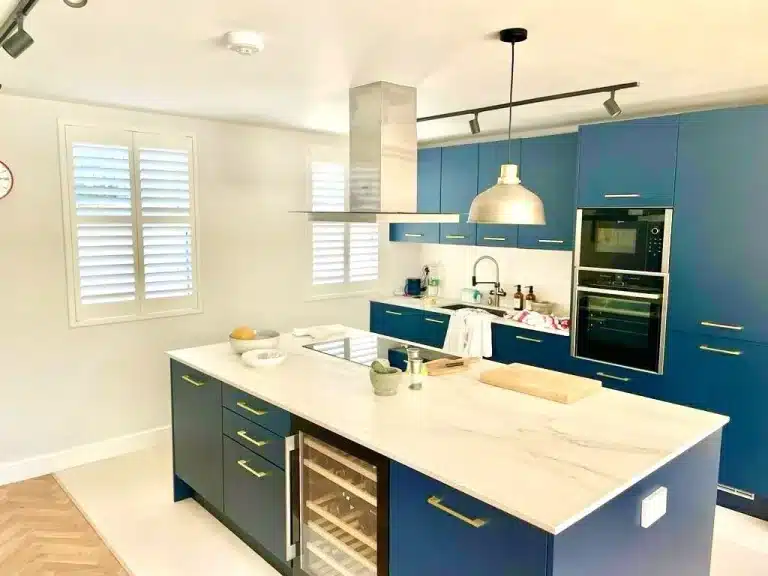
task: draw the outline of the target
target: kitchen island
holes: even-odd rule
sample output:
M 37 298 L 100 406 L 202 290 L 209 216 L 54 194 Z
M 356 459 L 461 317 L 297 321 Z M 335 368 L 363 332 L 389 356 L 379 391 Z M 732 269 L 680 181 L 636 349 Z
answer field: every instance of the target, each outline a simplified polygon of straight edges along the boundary
M 480 384 L 477 374 L 498 364 L 482 360 L 465 373 L 427 379 L 421 392 L 402 386 L 396 397 L 373 396 L 366 367 L 302 347 L 312 341 L 282 334 L 281 347 L 289 356 L 280 366 L 260 369 L 247 368 L 225 343 L 172 352 L 175 494 L 178 499 L 193 495 L 285 573 L 289 573 L 297 519 L 289 453 L 296 420 L 305 421 L 392 462 L 384 478 L 389 482 L 388 515 L 385 562 L 392 576 L 474 574 L 550 575 L 555 576 L 673 575 L 708 575 L 713 528 L 721 429 L 729 421 L 725 417 L 605 389 L 574 404 L 564 405 Z M 244 518 L 237 500 L 228 503 L 228 491 L 253 504 L 241 482 L 227 482 L 227 457 L 242 466 L 244 450 L 260 444 L 271 453 L 261 455 L 275 470 L 266 478 L 262 506 Z M 232 424 L 233 417 L 250 419 L 266 439 L 253 442 L 253 436 Z M 249 440 L 244 443 L 227 442 L 242 432 Z M 369 333 L 350 330 L 350 334 L 364 339 Z M 666 508 L 654 516 L 652 504 Z

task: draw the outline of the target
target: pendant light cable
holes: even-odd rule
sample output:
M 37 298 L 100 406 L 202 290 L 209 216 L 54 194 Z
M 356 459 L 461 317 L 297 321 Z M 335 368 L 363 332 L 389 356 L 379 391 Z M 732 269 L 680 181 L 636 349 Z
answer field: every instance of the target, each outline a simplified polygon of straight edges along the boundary
M 508 125 L 508 164 L 512 164 L 512 144 L 511 140 L 512 122 L 512 111 L 513 93 L 514 73 L 515 51 L 515 42 L 511 42 L 511 62 L 509 99 L 510 103 Z

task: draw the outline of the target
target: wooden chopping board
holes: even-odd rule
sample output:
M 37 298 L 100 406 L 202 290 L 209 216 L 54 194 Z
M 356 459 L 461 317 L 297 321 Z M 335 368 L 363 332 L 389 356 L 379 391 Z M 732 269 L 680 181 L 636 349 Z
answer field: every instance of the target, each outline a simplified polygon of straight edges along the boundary
M 464 372 L 468 370 L 470 365 L 480 360 L 480 358 L 469 357 L 471 358 L 448 359 L 446 358 L 438 359 L 425 363 L 429 376 L 437 376 L 446 375 L 454 373 Z
M 479 377 L 481 382 L 491 385 L 566 404 L 570 404 L 599 391 L 602 387 L 602 383 L 597 380 L 581 377 L 527 365 L 518 363 L 482 372 Z

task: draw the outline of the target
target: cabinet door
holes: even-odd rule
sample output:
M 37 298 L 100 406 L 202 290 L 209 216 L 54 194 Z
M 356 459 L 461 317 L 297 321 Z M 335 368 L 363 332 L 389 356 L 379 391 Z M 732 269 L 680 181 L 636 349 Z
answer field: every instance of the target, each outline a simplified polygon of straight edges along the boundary
M 417 212 L 422 213 L 440 213 L 441 166 L 442 162 L 442 148 L 437 148 L 418 149 L 417 178 Z M 390 224 L 390 241 L 396 241 L 422 243 L 439 243 L 439 224 L 414 223 L 412 224 Z
M 673 206 L 674 195 L 678 126 L 678 115 L 666 117 L 591 125 L 580 127 L 579 135 L 578 205 L 582 207 L 610 207 Z
M 392 461 L 390 471 L 390 576 L 470 576 L 510 575 L 521 576 L 542 576 L 546 573 L 548 536 L 542 531 L 494 508 L 400 464 Z
M 502 363 L 521 363 L 553 370 L 565 370 L 570 358 L 570 349 L 568 337 L 494 323 L 492 327 L 492 343 L 493 355 L 492 360 Z
M 729 416 L 731 420 L 724 429 L 721 456 L 720 483 L 763 496 L 768 496 L 768 451 L 764 445 L 768 436 L 768 419 L 764 416 L 768 402 L 768 346 L 732 339 L 716 338 L 673 331 L 668 338 L 669 342 L 666 378 L 674 387 L 674 402 Z
M 521 161 L 522 171 L 521 179 L 524 186 L 533 191 L 540 197 L 544 204 L 546 224 L 542 226 L 520 225 L 518 236 L 518 247 L 523 248 L 558 250 L 572 250 L 574 241 L 575 201 L 577 150 L 578 136 L 574 133 L 543 137 L 524 139 L 522 143 Z
M 496 184 L 500 175 L 500 169 L 503 164 L 517 164 L 520 171 L 521 157 L 521 140 L 515 139 L 510 144 L 508 140 L 479 144 L 478 181 L 478 194 Z M 477 245 L 514 247 L 518 246 L 518 225 L 477 224 Z
M 287 541 L 286 530 L 286 511 L 285 472 L 271 463 L 236 443 L 228 437 L 223 437 L 224 465 L 224 512 L 229 519 L 281 561 L 285 562 Z
M 450 315 L 441 313 L 425 311 L 422 318 L 422 323 L 418 342 L 430 346 L 438 348 L 443 348 L 450 318 Z
M 669 323 L 673 329 L 699 333 L 704 336 L 725 337 L 768 343 L 768 300 L 765 293 L 768 288 L 768 228 L 765 217 L 768 212 L 768 189 L 766 185 L 765 165 L 768 158 L 768 107 L 762 106 L 685 115 L 681 121 L 676 199 L 671 246 Z
M 395 338 L 417 342 L 419 341 L 422 321 L 423 311 L 418 309 L 401 306 L 396 306 L 374 302 L 371 302 L 371 331 Z
M 172 418 L 174 473 L 213 506 L 221 510 L 223 505 L 222 484 L 222 404 L 221 385 L 218 381 L 173 360 L 171 365 L 172 387 Z
M 440 208 L 441 213 L 461 213 L 461 221 L 457 224 L 440 224 L 440 243 L 449 244 L 474 245 L 476 241 L 476 225 L 467 223 L 469 209 L 478 189 L 478 144 L 447 147 L 442 149 Z

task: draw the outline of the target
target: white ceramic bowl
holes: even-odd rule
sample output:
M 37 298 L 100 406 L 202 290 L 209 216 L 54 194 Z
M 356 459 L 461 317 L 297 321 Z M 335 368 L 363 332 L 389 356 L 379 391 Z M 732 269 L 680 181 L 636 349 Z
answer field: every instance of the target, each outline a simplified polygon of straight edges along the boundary
M 276 349 L 279 344 L 279 333 L 272 330 L 257 331 L 255 339 L 235 339 L 230 336 L 229 340 L 233 352 L 240 354 L 253 350 L 261 350 Z
M 251 367 L 257 368 L 277 365 L 281 363 L 286 359 L 287 355 L 285 352 L 278 350 L 252 350 L 241 354 L 242 361 L 247 365 Z

